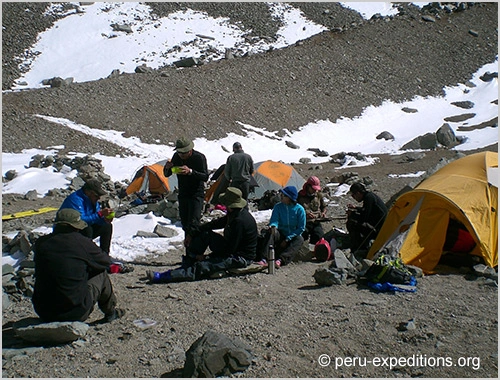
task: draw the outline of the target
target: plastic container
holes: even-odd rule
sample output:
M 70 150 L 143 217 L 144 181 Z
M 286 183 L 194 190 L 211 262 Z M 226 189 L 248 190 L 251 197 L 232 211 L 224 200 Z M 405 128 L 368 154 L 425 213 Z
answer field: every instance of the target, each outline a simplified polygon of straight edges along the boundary
M 148 318 L 143 318 L 145 319 L 138 319 L 133 321 L 133 324 L 138 328 L 142 330 L 150 328 L 156 325 L 157 323 L 156 321 Z

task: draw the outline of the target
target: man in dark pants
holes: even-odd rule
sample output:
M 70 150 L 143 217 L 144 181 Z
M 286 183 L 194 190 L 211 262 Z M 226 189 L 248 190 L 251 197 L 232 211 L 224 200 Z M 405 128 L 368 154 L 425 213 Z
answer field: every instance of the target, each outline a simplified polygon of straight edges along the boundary
M 238 142 L 233 143 L 233 154 L 228 157 L 224 172 L 225 177 L 230 186 L 238 188 L 241 190 L 243 199 L 248 200 L 248 197 L 250 189 L 250 182 L 254 169 L 254 164 L 251 156 L 243 151 L 241 144 Z
M 248 201 L 243 200 L 241 190 L 233 187 L 228 187 L 225 193 L 221 194 L 219 201 L 227 207 L 227 215 L 202 225 L 193 234 L 191 244 L 188 249 L 188 253 L 192 257 L 202 258 L 208 247 L 212 252 L 208 259 L 191 261 L 191 265 L 185 265 L 180 268 L 163 272 L 148 271 L 147 276 L 151 283 L 162 283 L 188 281 L 192 281 L 210 278 L 215 274 L 234 268 L 244 268 L 251 264 L 256 257 L 257 239 L 258 234 L 256 222 L 246 206 Z M 223 236 L 212 230 L 224 228 Z
M 204 199 L 204 184 L 208 179 L 208 174 L 207 161 L 205 155 L 193 149 L 195 144 L 190 140 L 186 138 L 181 138 L 176 141 L 175 152 L 171 160 L 166 163 L 164 167 L 164 175 L 167 177 L 171 176 L 174 170 L 178 177 L 179 191 L 178 197 L 180 218 L 185 235 L 184 243 L 185 247 L 189 247 L 190 241 L 190 231 L 197 228 L 200 222 Z
M 377 195 L 372 192 L 368 192 L 362 183 L 354 183 L 350 189 L 351 196 L 358 202 L 363 202 L 362 207 L 356 207 L 350 204 L 348 206 L 348 219 L 346 225 L 349 235 L 351 243 L 351 249 L 353 252 L 359 250 L 367 250 L 370 240 L 375 239 L 386 218 L 388 211 L 382 199 Z
M 87 227 L 81 232 L 92 239 L 100 237 L 100 246 L 102 250 L 109 254 L 113 230 L 112 222 L 114 215 L 112 208 L 102 208 L 99 202 L 99 198 L 107 193 L 102 188 L 100 181 L 96 179 L 91 179 L 86 181 L 83 187 L 70 195 L 64 200 L 59 210 L 70 208 L 79 212 L 83 221 L 87 222 Z
M 79 212 L 73 209 L 63 209 L 58 211 L 52 233 L 38 239 L 35 244 L 35 282 L 32 300 L 35 311 L 44 322 L 61 321 L 85 321 L 92 312 L 96 302 L 104 315 L 103 322 L 109 322 L 124 315 L 124 310 L 116 308 L 116 299 L 111 282 L 106 270 L 110 263 L 110 257 L 90 239 L 80 232 L 87 227 L 87 223 L 82 220 Z

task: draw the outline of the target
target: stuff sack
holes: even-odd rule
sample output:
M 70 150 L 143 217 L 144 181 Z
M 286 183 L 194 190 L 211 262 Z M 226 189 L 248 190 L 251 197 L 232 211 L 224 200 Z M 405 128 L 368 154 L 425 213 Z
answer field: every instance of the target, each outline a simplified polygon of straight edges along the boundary
M 326 241 L 323 237 L 315 244 L 314 251 L 314 257 L 315 255 L 317 261 L 323 262 L 328 261 L 332 259 L 331 247 L 327 240 Z

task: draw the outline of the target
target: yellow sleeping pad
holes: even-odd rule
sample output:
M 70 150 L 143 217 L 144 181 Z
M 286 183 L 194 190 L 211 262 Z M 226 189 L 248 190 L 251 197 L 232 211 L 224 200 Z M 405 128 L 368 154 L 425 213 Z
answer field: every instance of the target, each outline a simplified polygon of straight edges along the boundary
M 35 209 L 14 213 L 12 214 L 2 215 L 2 220 L 8 220 L 25 217 L 44 213 L 52 211 L 57 211 L 58 209 L 59 208 L 49 207 L 45 207 L 43 208 Z

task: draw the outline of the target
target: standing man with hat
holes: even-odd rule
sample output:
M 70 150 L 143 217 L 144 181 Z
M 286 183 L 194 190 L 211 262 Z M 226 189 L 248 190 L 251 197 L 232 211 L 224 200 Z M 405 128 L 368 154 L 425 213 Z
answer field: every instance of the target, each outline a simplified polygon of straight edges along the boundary
M 205 189 L 204 184 L 209 178 L 207 162 L 205 155 L 193 149 L 195 144 L 189 139 L 182 137 L 176 141 L 175 148 L 176 152 L 173 156 L 171 160 L 167 161 L 164 167 L 164 174 L 166 178 L 172 175 L 172 170 L 175 166 L 178 178 L 179 190 L 178 198 L 179 204 L 179 211 L 182 227 L 185 233 L 184 246 L 189 248 L 190 242 L 190 231 L 199 226 L 203 207 Z
M 224 174 L 230 186 L 235 187 L 240 189 L 242 193 L 243 199 L 248 200 L 248 196 L 250 191 L 250 182 L 254 169 L 254 165 L 252 157 L 248 154 L 244 152 L 242 146 L 238 141 L 233 144 L 233 154 L 228 157 L 224 171 Z
M 147 275 L 151 283 L 161 283 L 191 281 L 209 278 L 216 273 L 234 268 L 244 268 L 253 262 L 256 256 L 257 238 L 258 234 L 256 221 L 246 207 L 247 201 L 242 198 L 241 190 L 229 186 L 224 193 L 219 196 L 219 201 L 227 207 L 227 214 L 222 217 L 201 225 L 196 229 L 191 230 L 192 238 L 191 243 L 187 250 L 190 257 L 203 257 L 208 247 L 212 252 L 208 259 L 194 261 L 191 265 L 164 272 L 147 271 Z M 213 231 L 224 228 L 222 235 Z
M 306 221 L 306 214 L 303 206 L 297 203 L 298 193 L 295 186 L 288 186 L 280 190 L 281 201 L 274 206 L 272 212 L 269 224 L 269 240 L 263 250 L 263 256 L 268 258 L 268 251 L 270 244 L 274 247 L 276 258 L 275 262 L 276 266 L 286 265 L 290 263 L 301 248 L 304 242 L 302 235 L 305 229 Z
M 71 194 L 64 200 L 59 210 L 66 209 L 73 209 L 79 212 L 83 221 L 88 225 L 83 229 L 82 233 L 92 239 L 99 237 L 101 249 L 109 255 L 113 229 L 112 222 L 114 215 L 112 208 L 102 208 L 99 202 L 99 198 L 107 193 L 102 188 L 100 181 L 96 179 L 88 179 L 82 188 Z
M 44 322 L 63 321 L 85 321 L 92 312 L 96 303 L 104 315 L 103 321 L 107 323 L 124 315 L 124 310 L 116 308 L 117 302 L 110 279 L 106 270 L 111 263 L 108 254 L 102 250 L 91 240 L 81 233 L 87 226 L 86 222 L 82 220 L 80 213 L 74 209 L 64 208 L 57 212 L 53 232 L 38 239 L 34 245 L 35 279 L 34 291 L 32 301 L 35 311 Z

